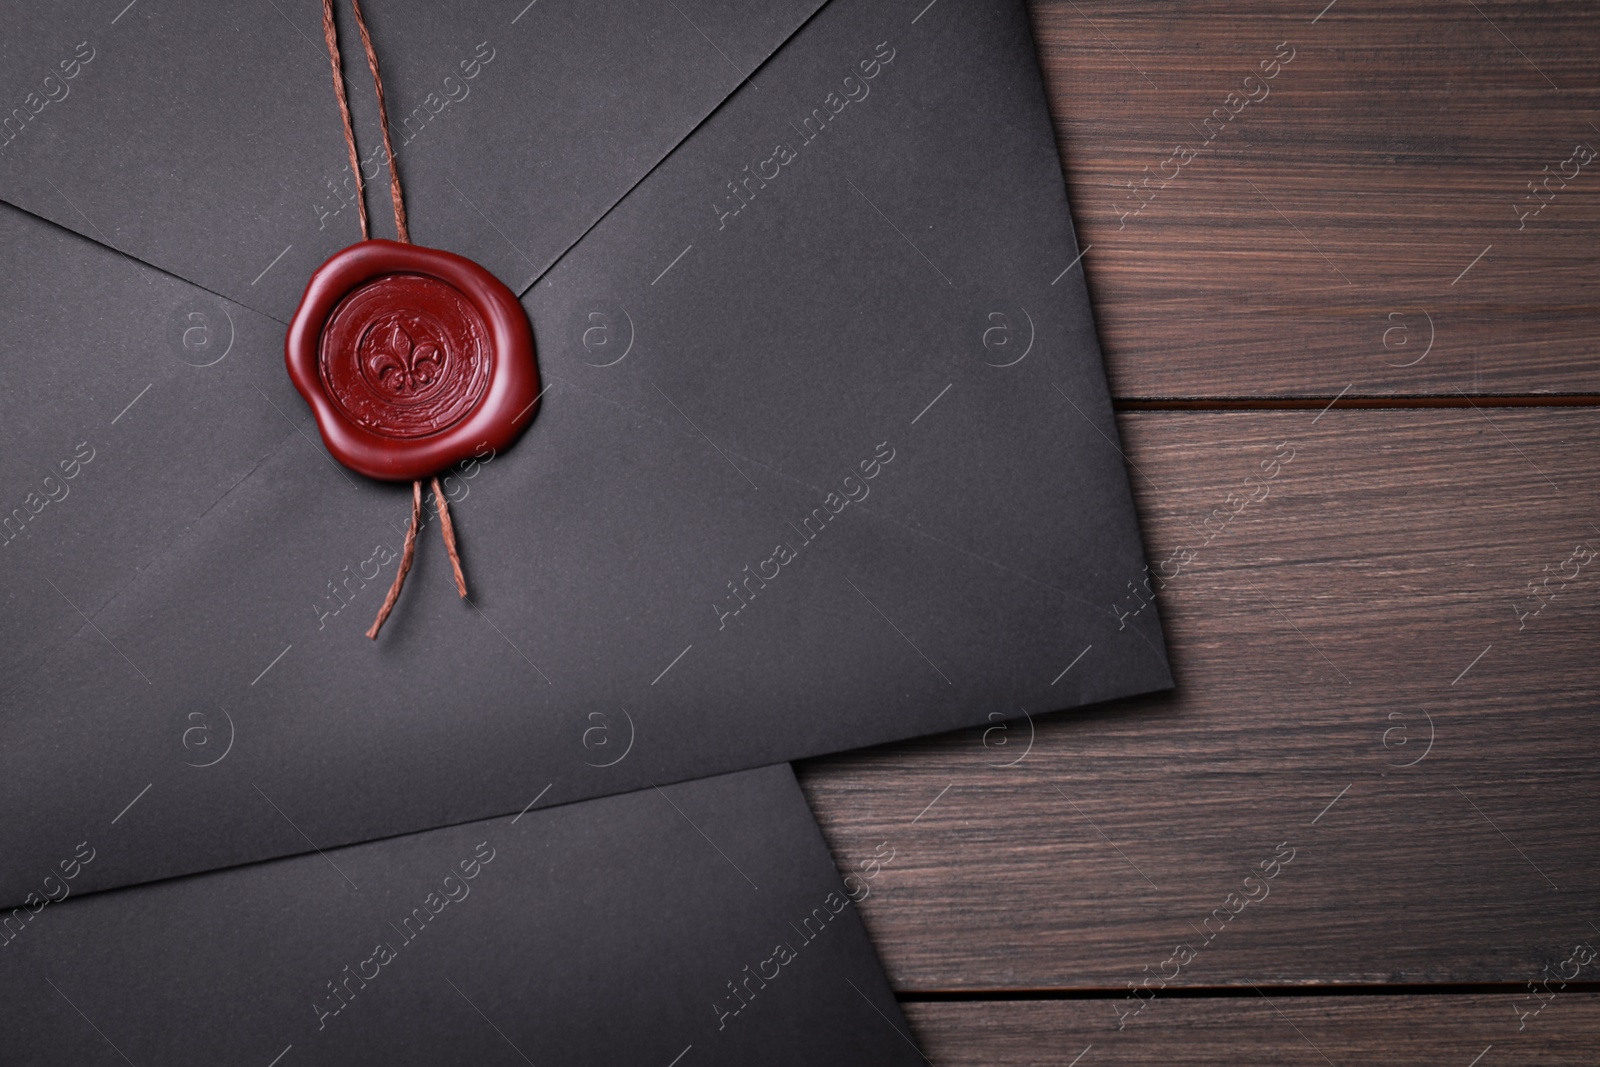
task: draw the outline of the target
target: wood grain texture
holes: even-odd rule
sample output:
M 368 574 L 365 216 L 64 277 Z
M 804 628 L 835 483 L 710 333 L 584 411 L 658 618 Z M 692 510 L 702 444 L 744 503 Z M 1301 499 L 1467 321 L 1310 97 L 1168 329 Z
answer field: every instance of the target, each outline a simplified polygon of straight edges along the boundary
M 1600 780 L 1592 727 L 1600 702 L 1600 560 L 1577 564 L 1600 546 L 1600 410 L 1476 408 L 1471 398 L 1563 398 L 1592 406 L 1599 391 L 1600 162 L 1574 168 L 1579 146 L 1600 149 L 1600 8 L 1588 3 L 1493 0 L 1136 3 L 1131 0 L 1033 0 L 1034 25 L 1114 395 L 1127 407 L 1186 403 L 1228 408 L 1306 397 L 1308 411 L 1128 412 L 1120 423 L 1179 682 L 1175 693 L 811 762 L 800 775 L 840 864 L 873 887 L 862 907 L 923 1052 L 940 1065 L 1175 1063 L 1591 1064 L 1600 1045 L 1600 962 L 1584 965 L 1585 992 L 1559 990 L 1559 976 L 1600 939 Z M 1437 398 L 1458 410 L 1321 411 L 1332 398 Z M 1504 983 L 1488 992 L 1414 995 L 1434 983 Z M 1304 988 L 1306 996 L 1251 996 L 1253 986 Z M 1386 995 L 1330 995 L 1328 986 L 1370 986 Z M 1262 496 L 1263 467 L 1292 449 Z M 1133 587 L 1117 613 L 1151 595 Z
M 1117 1032 L 1104 1002 L 908 1004 L 905 1011 L 922 1052 L 941 1067 L 1065 1067 L 1081 1054 L 1078 1067 L 1132 1064 L 1194 1065 L 1247 1064 L 1323 1067 L 1332 1064 L 1380 1063 L 1396 1067 L 1499 1067 L 1514 1063 L 1536 1063 L 1544 1067 L 1593 1067 L 1600 1042 L 1600 995 L 1560 994 L 1520 1032 L 1508 995 L 1295 997 L 1174 1000 L 1153 1005 L 1148 1018 Z
M 1578 144 L 1600 147 L 1600 5 L 1584 2 L 1338 0 L 1313 22 L 1327 1 L 1237 0 L 1153 4 L 1126 0 L 1035 0 L 1034 24 L 1071 196 L 1115 396 L 1144 397 L 1352 396 L 1600 393 L 1596 280 L 1600 262 L 1600 162 L 1562 167 Z M 1527 184 L 1554 175 L 1537 216 Z
M 1187 560 L 1158 594 L 1179 683 L 1174 693 L 1059 715 L 1023 722 L 810 762 L 801 778 L 842 870 L 859 870 L 892 849 L 862 910 L 894 983 L 901 991 L 1123 989 L 1165 969 L 1178 944 L 1195 950 L 1173 985 L 1533 982 L 1583 940 L 1600 945 L 1600 770 L 1593 756 L 1600 676 L 1600 561 L 1574 562 L 1576 545 L 1600 552 L 1600 410 L 1344 411 L 1125 414 L 1120 421 L 1152 561 Z M 1206 923 L 1284 843 L 1295 852 L 1260 901 Z M 1205 517 L 1264 485 L 1266 494 L 1224 525 Z M 1291 449 L 1276 476 L 1246 490 L 1246 478 Z

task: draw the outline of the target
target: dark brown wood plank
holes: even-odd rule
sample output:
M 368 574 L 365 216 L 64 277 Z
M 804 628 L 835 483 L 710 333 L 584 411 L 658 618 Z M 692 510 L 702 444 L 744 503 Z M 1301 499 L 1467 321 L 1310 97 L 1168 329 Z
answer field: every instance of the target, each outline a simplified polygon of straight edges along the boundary
M 1580 564 L 1573 551 L 1600 553 L 1600 410 L 1342 411 L 1327 412 L 1131 413 L 1120 418 L 1152 561 L 1186 547 L 1194 554 L 1158 595 L 1179 681 L 1175 693 L 1034 720 L 1001 733 L 975 731 L 811 762 L 801 776 L 842 869 L 859 869 L 892 850 L 862 909 L 893 981 L 900 990 L 1120 989 L 1161 971 L 1181 943 L 1196 951 L 1174 984 L 1535 982 L 1581 940 L 1600 945 L 1600 777 L 1594 721 L 1600 706 L 1600 557 Z M 1203 521 L 1286 444 L 1294 456 L 1253 503 L 1207 542 Z M 1231 893 L 1264 892 L 1247 882 L 1283 841 L 1295 854 L 1254 905 L 1207 924 Z M 1549 574 L 1551 599 L 1532 617 L 1528 586 Z
M 1135 397 L 1348 396 L 1600 393 L 1596 285 L 1600 256 L 1600 159 L 1580 167 L 1572 157 L 1577 145 L 1600 151 L 1600 5 L 1584 2 L 1340 0 L 1313 22 L 1327 0 L 1214 0 L 1180 5 L 1114 0 L 1035 0 L 1034 20 L 1069 185 L 1115 395 Z M 1551 176 L 1547 205 L 1525 221 L 1517 213 L 1535 206 L 1527 185 Z M 1261 97 L 1248 105 L 1223 103 L 1230 92 Z M 1226 122 L 1209 117 L 1243 107 Z
M 1076 1066 L 1264 1064 L 1324 1067 L 1330 1064 L 1380 1063 L 1396 1067 L 1501 1067 L 1535 1062 L 1543 1067 L 1593 1067 L 1600 1044 L 1600 995 L 1559 994 L 1519 1032 L 1513 994 L 1463 996 L 1295 997 L 1174 1000 L 1154 1003 L 1146 1015 L 1119 1032 L 1106 1003 L 1091 1001 L 906 1004 L 907 1016 L 922 1052 L 941 1067 L 1019 1067 L 1039 1065 Z

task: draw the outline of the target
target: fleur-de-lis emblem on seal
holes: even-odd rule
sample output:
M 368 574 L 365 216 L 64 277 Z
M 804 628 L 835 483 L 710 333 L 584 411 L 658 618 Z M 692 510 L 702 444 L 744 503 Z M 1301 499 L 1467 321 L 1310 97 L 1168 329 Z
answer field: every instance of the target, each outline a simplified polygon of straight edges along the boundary
M 444 353 L 441 345 L 431 340 L 416 341 L 397 317 L 375 328 L 371 336 L 373 348 L 367 358 L 369 369 L 380 385 L 397 396 L 414 395 L 435 382 L 443 371 Z

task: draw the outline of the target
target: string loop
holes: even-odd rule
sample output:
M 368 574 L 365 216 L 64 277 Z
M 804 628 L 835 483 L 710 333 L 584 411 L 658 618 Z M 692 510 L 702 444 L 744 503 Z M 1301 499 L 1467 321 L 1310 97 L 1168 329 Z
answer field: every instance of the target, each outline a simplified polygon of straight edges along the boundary
M 353 11 L 374 85 L 383 143 L 390 179 L 390 192 L 396 224 L 397 238 L 401 243 L 411 243 L 397 164 L 391 142 L 384 90 L 377 57 L 359 0 L 352 0 Z M 333 0 L 323 0 L 323 27 L 330 58 L 334 84 L 348 147 L 363 240 L 370 238 L 369 222 L 364 196 L 364 184 L 348 101 L 334 15 Z
M 332 0 L 323 0 L 323 27 L 330 58 L 333 80 L 348 148 L 363 241 L 370 238 L 369 220 L 365 203 L 364 185 L 345 83 Z M 384 90 L 377 57 L 359 0 L 350 0 L 374 85 L 384 149 L 390 177 L 390 190 L 398 241 L 411 244 L 398 169 L 391 142 Z M 374 641 L 394 608 L 413 563 L 422 510 L 422 482 L 416 479 L 413 483 L 412 513 L 398 569 L 375 620 L 365 635 Z M 442 533 L 460 597 L 466 599 L 468 593 L 447 500 L 438 478 L 433 477 L 431 486 L 440 519 Z

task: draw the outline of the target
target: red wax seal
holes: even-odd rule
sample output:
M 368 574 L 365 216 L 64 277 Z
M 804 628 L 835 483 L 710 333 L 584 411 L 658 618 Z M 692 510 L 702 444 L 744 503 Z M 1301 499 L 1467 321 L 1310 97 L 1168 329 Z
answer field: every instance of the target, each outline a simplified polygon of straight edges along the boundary
M 314 273 L 287 331 L 286 361 L 290 378 L 312 409 L 327 448 L 344 465 L 373 478 L 406 482 L 427 477 L 473 455 L 486 445 L 498 451 L 510 445 L 530 421 L 538 387 L 531 328 L 523 308 L 506 286 L 474 262 L 444 251 L 384 240 L 367 240 L 338 252 Z

